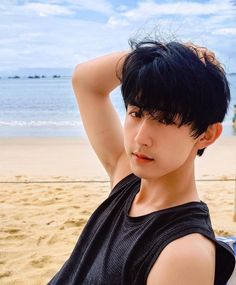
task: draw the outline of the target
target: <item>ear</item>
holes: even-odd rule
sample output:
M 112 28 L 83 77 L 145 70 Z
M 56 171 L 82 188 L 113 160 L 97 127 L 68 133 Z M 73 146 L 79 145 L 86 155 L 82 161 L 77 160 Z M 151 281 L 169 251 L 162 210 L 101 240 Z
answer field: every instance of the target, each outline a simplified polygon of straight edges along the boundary
M 222 124 L 220 123 L 215 123 L 209 126 L 208 126 L 207 130 L 197 138 L 197 143 L 196 145 L 198 149 L 201 149 L 205 148 L 210 145 L 214 143 L 217 138 L 221 135 L 222 131 Z

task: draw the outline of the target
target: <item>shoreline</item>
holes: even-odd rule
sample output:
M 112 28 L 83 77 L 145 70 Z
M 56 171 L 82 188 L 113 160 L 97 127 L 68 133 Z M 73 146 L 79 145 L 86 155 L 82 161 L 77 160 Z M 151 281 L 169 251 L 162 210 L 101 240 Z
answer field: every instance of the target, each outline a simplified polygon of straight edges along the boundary
M 63 128 L 59 125 L 57 126 L 58 121 L 53 121 L 54 126 L 52 127 L 45 125 L 46 121 L 41 121 L 42 125 L 40 128 L 38 125 L 38 121 L 29 122 L 25 121 L 19 121 L 15 122 L 16 126 L 12 127 L 11 122 L 0 122 L 0 138 L 6 138 L 6 139 L 10 138 L 14 139 L 15 138 L 56 138 L 76 138 L 86 140 L 86 134 L 82 126 L 82 122 L 80 121 L 75 122 L 73 121 L 69 122 L 69 126 Z M 236 137 L 236 128 L 233 127 L 232 118 L 230 117 L 227 121 L 223 123 L 223 128 L 222 137 Z M 121 116 L 122 125 L 124 120 L 124 112 Z M 36 124 L 36 126 L 32 128 L 32 124 Z

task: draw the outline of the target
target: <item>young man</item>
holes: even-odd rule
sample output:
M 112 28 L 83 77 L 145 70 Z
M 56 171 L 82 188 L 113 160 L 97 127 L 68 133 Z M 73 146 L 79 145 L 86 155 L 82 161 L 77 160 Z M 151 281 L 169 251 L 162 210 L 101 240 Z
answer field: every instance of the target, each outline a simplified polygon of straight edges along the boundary
M 233 252 L 225 245 L 215 240 L 214 233 L 212 229 L 207 205 L 199 199 L 194 178 L 194 159 L 199 155 L 220 136 L 222 129 L 221 123 L 226 113 L 230 98 L 228 84 L 222 69 L 211 52 L 189 44 L 185 45 L 175 42 L 165 44 L 154 41 L 147 41 L 132 45 L 132 51 L 115 53 L 78 65 L 73 76 L 73 85 L 86 132 L 95 151 L 110 177 L 112 190 L 109 196 L 98 208 L 90 218 L 70 258 L 49 284 L 119 285 L 225 285 L 233 270 L 235 262 Z M 127 111 L 123 130 L 108 94 L 121 83 L 122 94 Z

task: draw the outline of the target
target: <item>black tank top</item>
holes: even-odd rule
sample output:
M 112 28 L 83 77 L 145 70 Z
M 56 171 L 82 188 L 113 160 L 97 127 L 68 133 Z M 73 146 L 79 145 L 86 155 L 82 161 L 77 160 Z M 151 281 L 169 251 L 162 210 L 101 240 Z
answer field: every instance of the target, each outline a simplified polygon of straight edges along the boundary
M 130 174 L 118 183 L 113 189 L 110 195 L 97 209 L 90 218 L 81 235 L 70 257 L 61 269 L 48 284 L 55 285 L 146 285 L 148 275 L 153 265 L 164 248 L 172 241 L 179 238 L 192 233 L 199 233 L 216 243 L 216 259 L 215 280 L 214 285 L 225 285 L 232 273 L 235 265 L 235 260 L 233 252 L 229 246 L 222 242 L 216 241 L 211 224 L 207 205 L 203 202 L 192 202 L 161 210 L 143 216 L 135 217 L 130 217 L 128 214 L 133 200 L 140 188 L 140 179 L 134 175 Z

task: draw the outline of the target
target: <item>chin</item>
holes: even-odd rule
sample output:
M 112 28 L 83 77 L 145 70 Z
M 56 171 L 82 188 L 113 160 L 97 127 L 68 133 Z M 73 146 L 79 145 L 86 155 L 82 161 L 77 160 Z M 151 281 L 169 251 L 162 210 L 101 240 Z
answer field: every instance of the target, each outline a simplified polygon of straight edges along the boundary
M 132 173 L 136 175 L 138 177 L 142 179 L 149 179 L 158 178 L 157 176 L 152 174 L 146 170 L 135 167 L 133 167 L 131 166 Z
M 162 170 L 163 171 L 156 169 L 146 169 L 141 167 L 137 167 L 133 165 L 131 165 L 131 169 L 133 173 L 134 174 L 138 177 L 142 179 L 151 180 L 156 180 L 161 178 L 165 178 L 163 177 L 173 174 L 174 170 L 166 171 Z

